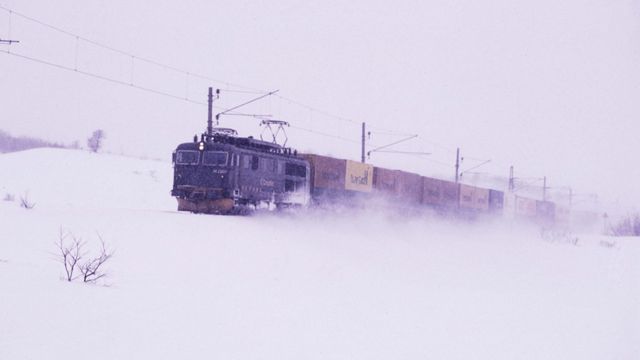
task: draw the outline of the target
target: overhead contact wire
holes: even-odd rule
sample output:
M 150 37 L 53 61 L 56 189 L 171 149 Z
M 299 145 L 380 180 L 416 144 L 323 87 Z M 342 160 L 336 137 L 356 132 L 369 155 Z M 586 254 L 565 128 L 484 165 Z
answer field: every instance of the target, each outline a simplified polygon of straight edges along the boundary
M 208 103 L 193 100 L 162 91 L 151 88 L 141 86 L 105 76 L 82 70 L 77 69 L 29 56 L 6 50 L 0 52 L 34 62 L 49 66 L 68 71 L 77 73 L 91 77 L 131 88 L 133 88 L 155 94 L 164 96 L 191 103 L 206 106 Z M 224 109 L 216 106 L 217 109 Z
M 125 56 L 132 57 L 138 60 L 160 67 L 177 72 L 217 83 L 240 88 L 245 89 L 244 91 L 250 90 L 256 93 L 266 93 L 264 91 L 246 86 L 212 78 L 207 76 L 191 72 L 147 58 L 138 56 L 129 52 L 121 50 L 105 44 L 84 37 L 55 26 L 8 8 L 0 4 L 0 9 L 16 15 L 26 20 L 33 22 L 50 29 L 93 45 Z M 234 92 L 238 92 L 238 90 L 232 90 L 228 89 L 225 91 Z

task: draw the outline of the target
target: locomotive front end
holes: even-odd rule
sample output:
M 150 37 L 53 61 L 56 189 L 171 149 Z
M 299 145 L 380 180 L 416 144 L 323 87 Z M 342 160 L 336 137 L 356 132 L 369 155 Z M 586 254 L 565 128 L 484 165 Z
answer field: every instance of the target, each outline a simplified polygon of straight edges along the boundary
M 178 211 L 188 211 L 202 213 L 227 213 L 233 210 L 235 205 L 233 194 L 235 175 L 233 171 L 236 158 L 229 147 L 222 144 L 201 142 L 180 144 L 173 155 L 174 173 L 174 179 L 171 194 L 178 199 Z

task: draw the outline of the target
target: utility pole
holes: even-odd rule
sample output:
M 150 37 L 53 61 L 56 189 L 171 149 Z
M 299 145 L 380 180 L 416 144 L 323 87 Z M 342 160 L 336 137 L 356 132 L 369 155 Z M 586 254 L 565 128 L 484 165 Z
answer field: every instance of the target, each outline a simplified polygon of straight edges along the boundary
M 459 176 L 460 154 L 460 150 L 461 149 L 457 148 L 456 155 L 455 174 L 455 182 L 458 183 L 459 181 Z
M 546 192 L 547 188 L 546 181 L 546 176 L 544 176 L 543 179 L 543 201 L 546 201 Z
M 365 122 L 362 122 L 362 126 L 361 145 L 361 162 L 364 163 L 365 163 Z
M 510 172 L 508 186 L 509 191 L 513 192 L 515 187 L 514 178 L 514 167 L 512 166 L 510 166 Z
M 208 91 L 208 116 L 207 129 L 207 133 L 209 137 L 212 137 L 213 133 L 213 117 L 212 113 L 213 99 L 213 88 L 209 86 Z

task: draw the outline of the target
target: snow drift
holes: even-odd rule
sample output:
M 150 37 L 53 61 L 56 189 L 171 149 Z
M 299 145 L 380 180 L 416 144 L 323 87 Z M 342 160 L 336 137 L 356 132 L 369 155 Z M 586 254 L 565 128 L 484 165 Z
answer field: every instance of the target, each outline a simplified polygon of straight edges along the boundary
M 209 216 L 175 212 L 175 202 L 169 194 L 172 176 L 170 163 L 66 150 L 43 149 L 0 155 L 0 196 L 15 194 L 15 201 L 0 201 L 0 359 L 56 359 L 90 357 L 94 359 L 183 359 L 206 358 L 245 359 L 425 359 L 631 359 L 640 357 L 640 288 L 640 245 L 638 239 L 576 235 L 570 240 L 541 238 L 537 232 L 506 224 L 450 224 L 427 219 L 405 219 L 372 213 L 262 215 L 250 217 Z M 61 281 L 63 267 L 57 262 L 55 245 L 60 227 L 68 230 L 95 246 L 98 233 L 116 253 L 108 265 L 108 287 Z M 36 206 L 30 210 L 19 207 L 18 198 L 26 192 Z

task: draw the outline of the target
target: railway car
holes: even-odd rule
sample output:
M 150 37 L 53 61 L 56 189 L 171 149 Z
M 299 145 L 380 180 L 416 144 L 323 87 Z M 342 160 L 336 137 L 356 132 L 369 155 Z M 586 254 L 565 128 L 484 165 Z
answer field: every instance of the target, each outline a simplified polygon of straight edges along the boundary
M 199 142 L 195 137 L 193 142 L 180 144 L 173 153 L 174 174 L 173 185 L 171 193 L 178 200 L 178 210 L 207 213 L 225 214 L 246 212 L 250 209 L 262 207 L 278 207 L 305 206 L 309 203 L 310 166 L 308 161 L 296 155 L 295 151 L 275 144 L 251 138 L 238 137 L 234 131 L 226 129 L 216 129 L 214 133 L 202 135 Z
M 414 207 L 421 204 L 423 196 L 423 177 L 417 174 L 399 170 L 397 173 L 397 180 L 398 185 L 397 190 L 400 203 L 407 207 Z
M 378 167 L 374 167 L 374 177 L 373 186 L 376 196 L 385 198 L 389 202 L 393 203 L 395 206 L 406 207 L 418 206 L 422 202 L 423 186 L 423 181 L 421 175 L 398 170 L 392 170 Z
M 384 206 L 391 207 L 396 211 L 400 211 L 405 214 L 420 210 L 422 204 L 423 190 L 423 179 L 420 175 L 399 170 L 393 170 L 374 166 L 373 189 L 372 197 L 378 200 L 376 206 Z
M 422 204 L 433 208 L 440 213 L 452 213 L 457 212 L 459 200 L 459 184 L 453 182 L 427 177 L 423 177 L 423 191 Z
M 397 188 L 398 188 L 396 171 L 384 168 L 374 167 L 373 172 L 373 188 L 376 196 L 386 198 L 394 202 L 397 195 Z
M 489 191 L 490 190 L 460 183 L 459 192 L 459 202 L 458 207 L 460 216 L 468 218 L 474 218 L 481 214 L 488 213 L 489 209 Z
M 501 191 L 496 190 L 492 189 L 489 189 L 489 213 L 496 215 L 502 215 L 504 208 L 504 202 L 505 194 Z
M 517 218 L 528 220 L 534 220 L 537 215 L 537 205 L 536 200 L 525 197 L 515 195 L 515 214 Z
M 311 167 L 311 184 L 310 193 L 314 204 L 323 205 L 338 203 L 343 203 L 346 201 L 361 200 L 366 199 L 373 190 L 373 176 L 374 170 L 372 165 L 353 161 L 312 154 L 306 154 L 302 157 L 307 160 Z

